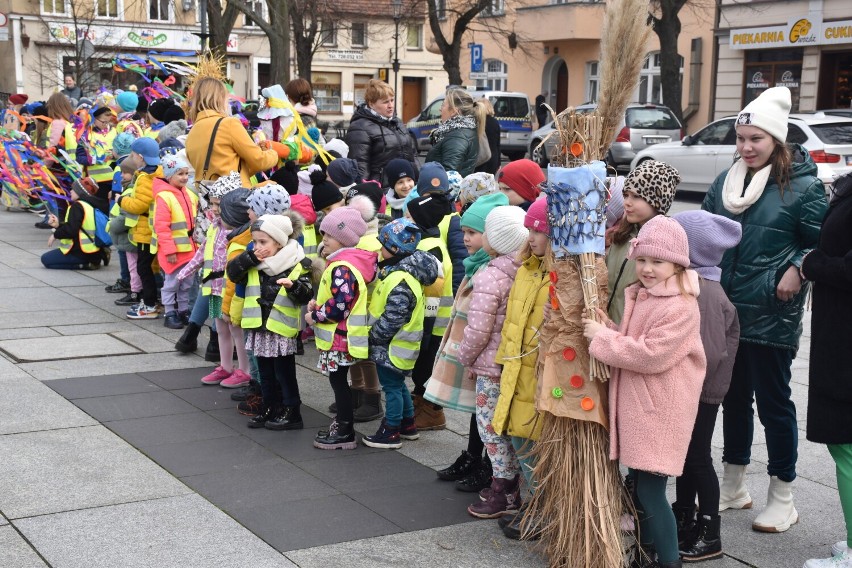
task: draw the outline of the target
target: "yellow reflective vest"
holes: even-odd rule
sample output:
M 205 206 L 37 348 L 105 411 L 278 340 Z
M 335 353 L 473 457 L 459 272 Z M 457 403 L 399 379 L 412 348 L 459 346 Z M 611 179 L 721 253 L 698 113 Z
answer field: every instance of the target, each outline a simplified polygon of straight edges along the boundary
M 426 252 L 436 248 L 440 250 L 442 255 L 443 281 L 443 286 L 440 297 L 435 298 L 427 297 L 426 302 L 427 310 L 426 317 L 436 317 L 432 333 L 433 336 L 442 337 L 448 326 L 451 318 L 454 299 L 452 289 L 452 276 L 453 268 L 448 249 L 444 240 L 438 237 L 427 237 L 418 243 L 417 249 Z
M 154 199 L 153 211 L 149 218 L 149 224 L 151 228 L 151 236 L 150 249 L 152 253 L 156 253 L 158 246 L 157 232 L 153 229 L 153 225 L 156 214 L 157 208 L 161 206 L 160 199 L 169 208 L 171 216 L 170 226 L 172 239 L 176 247 L 176 252 L 193 252 L 193 245 L 189 231 L 190 225 L 184 214 L 183 208 L 174 194 L 168 191 L 161 191 Z M 194 220 L 198 209 L 198 197 L 191 191 L 187 189 L 183 192 L 188 198 L 191 216 Z
M 380 280 L 373 293 L 369 303 L 370 325 L 378 321 L 383 313 L 390 293 L 394 288 L 404 281 L 412 291 L 416 299 L 416 303 L 409 320 L 397 333 L 390 342 L 389 349 L 389 357 L 394 366 L 404 372 L 413 369 L 419 354 L 423 331 L 423 323 L 425 312 L 425 303 L 422 284 L 413 276 L 402 270 L 392 271 L 385 279 Z
M 378 237 L 375 233 L 370 235 L 365 235 L 360 239 L 355 248 L 372 252 L 378 252 L 382 249 L 382 244 L 378 241 Z
M 212 287 L 211 283 L 213 279 L 205 280 L 212 271 L 215 251 L 215 242 L 219 230 L 221 230 L 217 224 L 211 224 L 208 228 L 206 234 L 206 240 L 203 255 L 203 263 L 201 273 L 202 286 L 201 289 L 203 296 L 208 296 L 212 294 Z
M 354 274 L 358 287 L 358 294 L 354 305 L 346 321 L 348 350 L 349 354 L 356 359 L 368 359 L 368 351 L 369 317 L 368 308 L 368 287 L 360 271 L 353 265 L 345 261 L 334 261 L 328 265 L 323 273 L 318 290 L 317 305 L 322 306 L 332 297 L 331 286 L 331 279 L 335 268 L 341 265 L 346 267 Z M 334 338 L 339 322 L 317 322 L 314 326 L 315 340 L 317 349 L 327 351 L 332 349 Z
M 83 208 L 84 216 L 78 236 L 80 247 L 82 252 L 88 254 L 95 253 L 100 250 L 96 245 L 93 239 L 96 231 L 95 214 L 93 207 L 88 203 L 81 201 L 76 202 Z M 73 239 L 60 239 L 59 244 L 59 248 L 63 254 L 68 254 L 73 246 L 74 242 Z M 67 223 L 73 204 L 66 209 L 65 222 Z
M 316 258 L 318 254 L 318 237 L 314 223 L 309 225 L 305 225 L 303 232 L 303 249 L 307 258 L 312 259 Z
M 64 128 L 63 136 L 60 142 L 62 143 L 61 147 L 68 152 L 71 158 L 74 159 L 77 146 L 77 142 L 74 131 L 73 125 L 73 121 L 66 121 Z M 52 136 L 53 121 L 48 128 L 47 140 L 51 140 Z
M 301 324 L 300 320 L 301 312 L 300 308 L 288 297 L 286 288 L 281 286 L 266 322 L 265 328 L 269 331 L 288 338 L 294 338 L 300 332 Z M 263 326 L 262 309 L 260 305 L 261 289 L 259 273 L 257 269 L 253 268 L 248 272 L 247 281 L 240 325 L 244 329 L 257 329 Z M 299 262 L 286 277 L 294 282 L 302 274 L 303 268 Z

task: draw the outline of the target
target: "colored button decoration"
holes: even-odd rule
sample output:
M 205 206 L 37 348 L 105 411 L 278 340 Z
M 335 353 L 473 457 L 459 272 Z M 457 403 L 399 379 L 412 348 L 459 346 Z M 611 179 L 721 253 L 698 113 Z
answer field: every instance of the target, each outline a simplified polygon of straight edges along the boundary
M 550 274 L 550 279 L 551 283 L 556 284 L 558 281 L 558 276 L 556 272 L 555 271 L 551 271 Z
M 563 390 L 559 387 L 557 386 L 552 389 L 551 393 L 554 398 L 558 399 L 562 398 L 563 394 Z
M 562 354 L 564 359 L 568 361 L 572 361 L 575 360 L 576 356 L 576 352 L 573 348 L 569 347 L 568 347 L 564 349 Z
M 581 143 L 575 142 L 576 143 L 572 143 L 570 147 L 570 151 L 573 156 L 578 157 L 583 153 L 583 146 Z
M 594 409 L 595 403 L 593 399 L 589 397 L 585 397 L 581 399 L 580 405 L 582 409 L 586 411 L 590 411 Z
M 569 381 L 570 385 L 574 388 L 580 388 L 583 386 L 584 382 L 583 377 L 579 375 L 574 375 L 570 377 Z

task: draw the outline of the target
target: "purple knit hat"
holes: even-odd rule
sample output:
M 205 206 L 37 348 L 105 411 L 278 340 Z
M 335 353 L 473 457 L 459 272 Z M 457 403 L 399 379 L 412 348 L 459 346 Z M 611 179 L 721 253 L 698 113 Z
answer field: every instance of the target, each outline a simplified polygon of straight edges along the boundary
M 346 206 L 335 209 L 328 213 L 324 218 L 320 226 L 320 232 L 333 238 L 345 247 L 355 247 L 367 231 L 367 225 L 359 211 L 351 207 Z
M 742 235 L 742 227 L 739 223 L 731 219 L 702 210 L 691 210 L 676 214 L 672 218 L 682 226 L 687 236 L 689 248 L 690 267 L 694 269 L 703 277 L 709 280 L 720 281 L 721 277 L 721 270 L 719 266 L 725 251 L 736 246 L 740 242 Z

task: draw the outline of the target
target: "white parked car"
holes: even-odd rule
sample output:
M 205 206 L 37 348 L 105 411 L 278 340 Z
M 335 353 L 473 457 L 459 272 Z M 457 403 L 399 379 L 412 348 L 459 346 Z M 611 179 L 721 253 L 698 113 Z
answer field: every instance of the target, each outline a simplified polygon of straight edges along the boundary
M 684 137 L 682 141 L 656 144 L 637 153 L 631 164 L 633 169 L 642 161 L 652 159 L 665 162 L 675 167 L 681 175 L 681 182 L 677 189 L 685 191 L 706 192 L 717 176 L 732 165 L 736 149 L 735 116 L 723 118 L 707 125 L 692 135 Z M 852 119 L 818 113 L 791 114 L 789 118 L 787 142 L 801 144 L 810 154 L 818 169 L 817 175 L 827 187 L 838 177 L 852 170 Z

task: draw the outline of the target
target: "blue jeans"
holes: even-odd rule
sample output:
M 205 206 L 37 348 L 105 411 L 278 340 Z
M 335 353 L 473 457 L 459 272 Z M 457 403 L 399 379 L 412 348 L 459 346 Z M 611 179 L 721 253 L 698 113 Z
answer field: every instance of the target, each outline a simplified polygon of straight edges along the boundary
M 41 255 L 41 261 L 45 268 L 52 269 L 59 269 L 78 270 L 89 264 L 89 261 L 76 256 L 72 254 L 63 254 L 61 250 L 57 249 L 53 249 Z
M 390 427 L 399 427 L 403 418 L 410 418 L 414 416 L 414 408 L 409 389 L 405 382 L 405 377 L 400 371 L 381 365 L 376 365 L 379 381 L 385 394 L 386 402 L 386 415 L 385 422 Z
M 754 431 L 754 415 L 753 404 L 756 398 L 758 415 L 765 432 L 768 456 L 768 474 L 786 482 L 792 482 L 796 476 L 798 433 L 795 405 L 790 396 L 791 364 L 796 352 L 792 349 L 777 348 L 741 342 L 736 356 L 730 388 L 723 402 L 723 428 L 724 440 L 723 461 L 732 464 L 749 465 Z
M 203 326 L 209 315 L 209 305 L 210 295 L 206 296 L 198 293 L 193 305 L 189 319 L 190 323 L 194 323 L 200 327 Z
M 130 275 L 126 252 L 119 250 L 118 253 L 120 269 L 120 279 L 125 282 L 130 282 Z
M 533 447 L 534 441 L 523 437 L 511 436 L 511 442 L 520 465 L 520 469 L 531 494 L 535 492 L 536 483 L 533 477 L 533 469 L 535 462 L 529 454 Z

